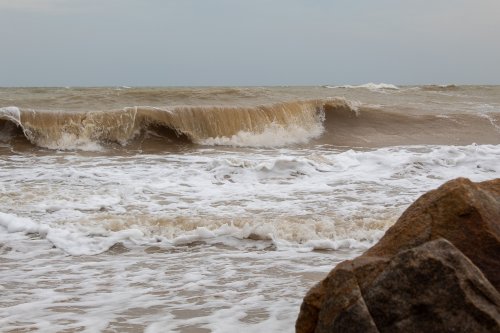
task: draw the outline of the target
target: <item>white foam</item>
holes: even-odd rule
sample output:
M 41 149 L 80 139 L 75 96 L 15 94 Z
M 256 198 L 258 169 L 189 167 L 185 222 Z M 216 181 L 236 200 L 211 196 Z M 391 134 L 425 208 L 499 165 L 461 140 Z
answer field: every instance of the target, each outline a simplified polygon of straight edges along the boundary
M 239 147 L 275 147 L 286 146 L 296 144 L 303 144 L 308 142 L 312 139 L 319 137 L 323 133 L 324 129 L 322 124 L 319 123 L 312 126 L 306 127 L 298 126 L 294 125 L 284 126 L 276 124 L 272 124 L 266 127 L 263 131 L 259 133 L 242 131 L 230 137 L 222 137 L 210 138 L 202 140 L 199 143 L 203 145 L 221 145 Z
M 280 248 L 328 248 L 333 249 L 369 246 L 398 216 L 406 206 L 424 192 L 456 177 L 465 176 L 477 181 L 497 177 L 500 173 L 500 145 L 471 145 L 467 146 L 394 147 L 366 151 L 298 150 L 257 150 L 250 154 L 234 151 L 194 154 L 173 154 L 166 156 L 142 155 L 135 157 L 87 157 L 73 154 L 50 156 L 11 155 L 0 160 L 0 193 L 3 199 L 0 203 L 0 211 L 11 215 L 8 223 L 4 214 L 2 224 L 6 229 L 40 233 L 56 246 L 71 254 L 93 254 L 105 251 L 116 242 L 153 243 L 158 240 L 173 245 L 191 244 L 198 241 L 247 246 L 246 239 L 257 239 Z M 23 216 L 29 220 L 17 220 L 16 216 Z
M 35 138 L 36 142 L 38 146 L 50 149 L 59 150 L 71 150 L 94 151 L 102 151 L 105 149 L 99 143 L 92 139 L 84 136 L 79 136 L 71 133 L 63 132 L 57 139 L 53 139 Z
M 356 89 L 360 89 L 358 88 L 366 89 L 374 91 L 385 90 L 398 90 L 400 89 L 396 85 L 383 83 L 365 83 L 367 84 L 357 85 L 350 85 L 330 86 L 325 86 L 328 88 L 337 89 L 335 88 Z
M 192 331 L 203 328 L 215 332 L 232 332 L 236 330 L 255 332 L 269 329 L 275 332 L 286 332 L 290 330 L 298 313 L 301 297 L 314 282 L 308 275 L 319 277 L 325 274 L 338 259 L 312 252 L 263 251 L 231 251 L 213 248 L 186 248 L 182 251 L 161 251 L 148 255 L 136 248 L 131 248 L 127 253 L 92 257 L 73 258 L 49 249 L 35 257 L 28 253 L 12 251 L 6 255 L 9 269 L 4 270 L 0 283 L 3 287 L 0 302 L 0 324 L 4 330 L 32 329 L 45 332 L 66 330 L 105 331 L 134 331 L 157 332 Z M 317 266 L 311 267 L 311 261 Z
M 328 250 L 351 249 L 367 249 L 375 244 L 383 235 L 383 231 L 379 231 L 371 234 L 367 240 L 361 241 L 353 238 L 337 240 L 326 239 L 316 240 L 311 240 L 306 242 L 305 245 L 306 247 L 310 247 L 315 250 Z
M 0 226 L 4 227 L 8 233 L 14 233 L 18 232 L 29 233 L 39 233 L 43 235 L 47 233 L 48 229 L 41 227 L 28 218 L 23 218 L 12 214 L 8 214 L 0 212 Z
M 96 235 L 88 230 L 80 227 L 70 226 L 62 227 L 44 225 L 33 221 L 32 219 L 20 217 L 12 214 L 8 214 L 0 212 L 0 226 L 4 228 L 6 232 L 11 233 L 36 234 L 41 237 L 46 239 L 58 248 L 72 255 L 95 255 L 106 251 L 116 243 L 128 240 L 140 239 L 144 236 L 141 231 L 132 229 L 122 230 L 117 232 L 103 231 Z
M 58 152 L 52 155 L 0 155 L 0 258 L 4 269 L 0 281 L 0 326 L 4 330 L 73 331 L 136 331 L 155 332 L 208 330 L 214 332 L 289 332 L 293 327 L 304 294 L 339 261 L 355 256 L 376 242 L 402 211 L 421 194 L 452 178 L 462 175 L 478 181 L 500 177 L 500 145 L 472 145 L 468 146 L 423 146 L 344 151 L 319 147 L 315 149 L 273 149 L 207 148 L 178 154 L 123 156 L 93 156 L 72 152 Z M 125 246 L 111 248 L 117 242 Z
M 11 107 L 1 107 L 0 110 L 0 119 L 5 119 L 13 122 L 18 125 L 21 125 L 20 120 L 20 112 L 19 108 L 14 106 L 9 106 Z

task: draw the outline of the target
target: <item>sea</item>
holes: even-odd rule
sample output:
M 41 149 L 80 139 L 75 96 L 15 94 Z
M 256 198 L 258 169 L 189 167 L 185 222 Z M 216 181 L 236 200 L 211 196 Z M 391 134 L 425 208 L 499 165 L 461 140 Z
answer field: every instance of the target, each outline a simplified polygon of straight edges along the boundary
M 406 86 L 372 83 L 355 86 L 206 87 L 0 88 L 0 332 L 179 332 L 190 333 L 227 332 L 293 332 L 300 305 L 307 291 L 340 262 L 357 256 L 378 241 L 399 216 L 420 195 L 458 176 L 481 181 L 500 177 L 500 86 L 468 86 L 446 85 Z

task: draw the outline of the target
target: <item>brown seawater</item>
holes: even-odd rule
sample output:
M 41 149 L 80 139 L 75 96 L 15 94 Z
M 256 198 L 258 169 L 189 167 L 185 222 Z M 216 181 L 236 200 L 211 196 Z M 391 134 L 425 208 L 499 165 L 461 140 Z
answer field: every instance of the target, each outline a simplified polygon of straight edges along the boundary
M 459 175 L 478 181 L 500 176 L 500 86 L 421 86 L 401 87 L 369 84 L 364 86 L 304 87 L 110 88 L 0 88 L 0 331 L 36 330 L 41 331 L 168 332 L 292 331 L 301 299 L 310 286 L 340 261 L 357 255 L 377 241 L 405 208 L 421 194 Z

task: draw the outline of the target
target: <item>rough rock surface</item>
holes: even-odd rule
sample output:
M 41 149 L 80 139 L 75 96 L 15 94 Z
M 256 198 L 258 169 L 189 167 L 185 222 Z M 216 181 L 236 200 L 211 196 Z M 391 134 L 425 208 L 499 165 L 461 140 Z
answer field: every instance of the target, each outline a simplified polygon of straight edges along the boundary
M 485 275 L 496 288 L 500 291 L 500 179 L 479 183 L 474 183 L 464 178 L 459 178 L 446 183 L 436 190 L 431 191 L 423 195 L 404 212 L 395 225 L 390 228 L 379 242 L 365 253 L 366 256 L 378 256 L 391 257 L 402 250 L 411 248 L 433 239 L 444 238 L 448 240 L 471 260 Z
M 500 332 L 500 213 L 500 179 L 479 183 L 473 183 L 467 179 L 459 178 L 445 184 L 438 189 L 425 194 L 406 210 L 394 226 L 390 228 L 378 244 L 356 259 L 339 264 L 326 278 L 311 289 L 304 299 L 296 325 L 296 332 L 472 332 Z

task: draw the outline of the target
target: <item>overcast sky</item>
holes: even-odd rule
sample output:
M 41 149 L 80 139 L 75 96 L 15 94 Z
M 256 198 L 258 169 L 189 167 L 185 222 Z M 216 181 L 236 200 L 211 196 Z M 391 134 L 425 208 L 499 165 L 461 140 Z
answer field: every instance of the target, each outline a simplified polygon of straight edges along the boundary
M 500 84 L 500 0 L 224 0 L 0 0 L 0 86 L 116 86 L 284 85 L 357 84 L 371 82 L 381 82 L 397 84 L 451 83 L 464 84 Z

